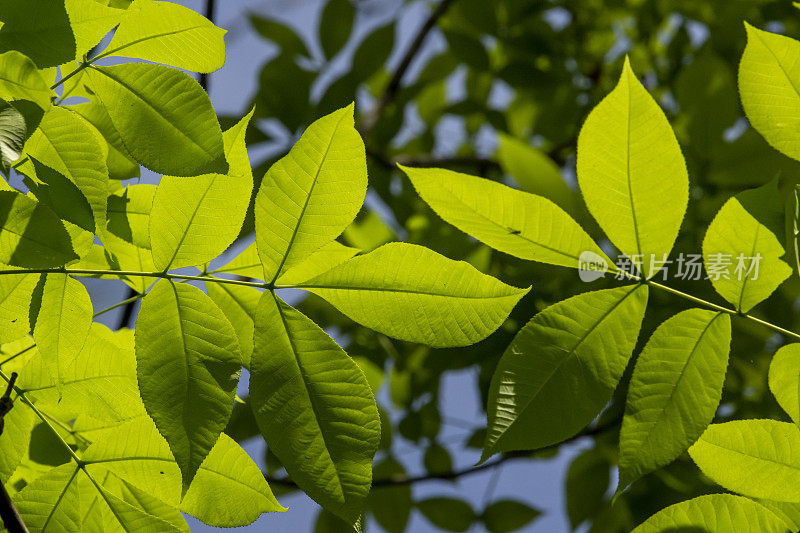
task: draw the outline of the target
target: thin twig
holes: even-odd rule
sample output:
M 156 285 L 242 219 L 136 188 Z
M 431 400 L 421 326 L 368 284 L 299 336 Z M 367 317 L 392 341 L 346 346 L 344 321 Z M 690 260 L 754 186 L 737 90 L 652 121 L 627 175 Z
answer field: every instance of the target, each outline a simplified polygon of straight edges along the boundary
M 426 21 L 421 27 L 402 59 L 389 82 L 384 92 L 379 99 L 371 115 L 362 127 L 362 130 L 365 134 L 369 132 L 381 118 L 385 109 L 395 98 L 399 89 L 404 76 L 413 60 L 421 48 L 427 36 L 431 30 L 450 7 L 454 0 L 442 0 L 439 4 L 431 13 Z

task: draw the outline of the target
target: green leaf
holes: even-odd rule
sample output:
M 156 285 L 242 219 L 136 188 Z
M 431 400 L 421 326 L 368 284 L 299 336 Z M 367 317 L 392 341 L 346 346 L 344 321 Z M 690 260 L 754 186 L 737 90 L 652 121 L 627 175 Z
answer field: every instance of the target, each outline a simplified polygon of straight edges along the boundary
M 4 22 L 0 30 L 0 51 L 17 50 L 31 58 L 39 68 L 53 67 L 81 57 L 100 41 L 119 21 L 123 11 L 107 7 L 93 0 L 39 0 L 32 2 L 25 0 L 5 0 L 0 7 L 0 22 Z
M 747 45 L 742 56 L 739 68 L 739 91 L 743 107 L 750 123 L 775 149 L 794 159 L 800 159 L 800 150 L 797 146 L 800 136 L 797 131 L 800 124 L 800 92 L 797 87 L 800 82 L 800 43 L 788 37 L 760 30 L 746 23 Z
M 15 50 L 11 50 L 0 55 L 0 97 L 6 101 L 21 100 L 28 100 L 34 102 L 46 111 L 50 106 L 53 93 L 33 61 L 25 55 Z
M 254 321 L 259 300 L 263 292 L 255 288 L 224 283 L 206 283 L 206 288 L 209 296 L 222 311 L 230 322 L 236 332 L 241 350 L 243 366 L 249 370 L 253 346 Z
M 132 343 L 124 346 L 107 327 L 97 323 L 93 323 L 79 353 L 69 361 L 61 363 L 60 383 L 51 375 L 49 366 L 42 356 L 33 357 L 20 375 L 19 384 L 39 407 L 59 408 L 72 415 L 89 414 L 97 421 L 120 421 L 143 415 L 144 408 L 139 397 L 136 369 L 136 360 Z M 62 342 L 70 338 L 65 335 Z M 40 353 L 44 346 L 39 346 Z
M 107 217 L 108 221 L 107 232 L 129 243 L 141 248 L 150 249 L 149 229 L 150 223 L 150 215 L 156 191 L 156 186 L 149 184 L 133 184 L 125 187 L 109 196 L 107 207 Z
M 326 58 L 330 59 L 338 53 L 341 48 L 345 45 L 349 38 L 355 15 L 355 10 L 350 0 L 328 0 L 322 11 L 321 18 L 319 24 L 319 38 L 321 46 Z
M 209 20 L 192 9 L 171 2 L 147 0 L 136 0 L 124 13 L 111 41 L 101 56 L 126 56 L 169 65 L 194 72 L 212 72 L 221 68 L 225 60 L 225 46 L 223 38 L 227 31 L 216 26 Z
M 93 309 L 90 297 L 84 285 L 67 274 L 51 273 L 43 275 L 44 280 L 40 305 L 35 315 L 31 317 L 31 326 L 38 349 L 58 387 L 62 386 L 65 376 L 65 369 L 74 364 L 86 341 L 92 324 Z
M 378 524 L 388 533 L 403 533 L 408 523 L 413 502 L 410 484 L 392 486 L 374 486 L 370 492 L 367 501 L 368 507 Z M 373 473 L 375 481 L 389 479 L 395 476 L 401 476 L 406 474 L 405 469 L 394 457 L 389 456 L 374 466 Z M 388 431 L 384 426 L 382 432 Z
M 442 169 L 425 169 L 401 167 L 411 180 L 420 196 L 447 222 L 491 247 L 519 258 L 575 268 L 579 267 L 579 259 L 584 251 L 592 252 L 607 263 L 612 263 L 580 226 L 558 206 L 548 199 L 517 190 L 492 181 Z
M 504 171 L 512 176 L 524 191 L 544 197 L 554 202 L 565 211 L 570 213 L 573 209 L 574 194 L 569 188 L 561 175 L 560 169 L 548 156 L 521 140 L 505 134 L 500 134 L 497 156 L 500 164 Z
M 265 280 L 273 282 L 283 273 L 338 236 L 356 216 L 365 198 L 367 183 L 367 174 L 364 144 L 354 126 L 353 111 L 352 104 L 312 123 L 287 155 L 272 166 L 264 177 L 255 201 L 256 239 L 259 255 L 264 266 Z
M 605 503 L 605 496 L 609 488 L 611 464 L 605 454 L 594 447 L 577 456 L 570 464 L 566 479 L 566 512 L 573 530 L 587 520 L 593 520 L 603 507 Z
M 148 417 L 142 417 L 120 426 L 89 447 L 83 455 L 91 473 L 100 472 L 107 469 L 134 486 L 173 506 L 179 506 L 183 511 L 215 527 L 236 527 L 250 524 L 263 513 L 285 510 L 275 499 L 263 475 L 254 462 L 239 445 L 223 433 L 201 465 L 185 496 L 181 499 L 181 473 L 172 456 L 169 446 Z
M 673 316 L 658 327 L 639 356 L 629 385 L 627 403 L 620 435 L 620 478 L 618 490 L 622 490 L 645 474 L 667 465 L 675 459 L 697 440 L 713 419 L 720 401 L 727 367 L 731 338 L 730 315 L 723 313 L 697 309 L 690 309 Z
M 304 315 L 281 301 L 272 292 L 264 292 L 256 313 L 254 348 L 251 364 L 250 393 L 256 420 L 270 449 L 280 460 L 293 480 L 312 498 L 329 511 L 353 524 L 362 513 L 372 480 L 371 463 L 380 441 L 380 422 L 376 404 L 366 379 L 356 364 L 325 332 Z
M 15 191 L 0 191 L 0 263 L 27 268 L 50 268 L 59 266 L 78 258 L 73 248 L 71 238 L 61 221 L 51 210 L 35 201 Z
M 618 85 L 589 115 L 580 132 L 578 143 L 577 171 L 579 184 L 588 208 L 613 243 L 630 258 L 642 256 L 645 277 L 650 279 L 656 272 L 652 260 L 662 260 L 664 255 L 669 253 L 676 239 L 688 203 L 688 175 L 681 151 L 668 120 L 655 101 L 638 81 L 626 59 Z
M 393 49 L 395 41 L 395 25 L 393 21 L 387 24 L 379 27 L 363 39 L 354 53 L 352 64 L 352 71 L 355 78 L 360 81 L 364 81 L 368 79 L 382 68 L 389 58 Z
M 86 70 L 91 87 L 98 100 L 105 108 L 129 153 L 142 165 L 156 172 L 177 176 L 193 176 L 213 172 L 227 172 L 221 130 L 209 98 L 197 82 L 188 75 L 175 69 L 159 65 L 140 63 L 129 63 L 110 67 L 92 67 Z
M 96 102 L 91 101 L 69 107 L 89 122 L 99 132 L 108 148 L 108 153 L 106 160 L 110 179 L 126 179 L 139 176 L 140 171 L 139 164 L 135 162 L 125 146 L 120 135 L 103 105 Z
M 70 531 L 81 531 L 81 517 L 79 501 L 78 483 L 76 477 L 79 471 L 78 467 L 71 462 L 60 466 L 49 471 L 27 486 L 15 496 L 14 503 L 27 527 L 32 530 L 45 532 Z
M 32 432 L 35 420 L 35 416 L 32 411 L 19 400 L 15 400 L 15 407 L 3 416 L 3 431 L 0 435 L 0 483 L 6 484 L 22 460 L 27 457 Z
M 94 214 L 88 200 L 75 183 L 71 181 L 61 173 L 41 163 L 34 156 L 29 157 L 36 179 L 25 178 L 24 183 L 29 189 L 29 193 L 36 197 L 39 201 L 47 206 L 66 223 L 72 224 L 91 234 L 95 233 L 95 221 Z
M 21 155 L 25 141 L 27 130 L 27 125 L 24 116 L 16 109 L 12 106 L 0 100 L 0 169 L 6 172 L 13 162 L 19 159 Z
M 225 316 L 206 294 L 191 285 L 173 283 L 167 280 L 159 280 L 143 300 L 138 318 L 135 338 L 138 377 L 141 396 L 148 412 L 167 441 L 181 469 L 184 491 L 188 488 L 198 469 L 226 425 L 231 411 L 242 362 L 241 354 L 235 332 Z
M 264 270 L 260 260 L 256 243 L 254 241 L 242 251 L 235 256 L 232 260 L 225 265 L 214 270 L 211 273 L 223 272 L 256 279 L 261 279 L 264 274 Z
M 536 449 L 557 443 L 576 434 L 594 419 L 609 401 L 633 351 L 648 299 L 648 286 L 633 285 L 581 294 L 554 304 L 538 314 L 518 333 L 501 359 L 493 376 L 489 391 L 488 412 L 488 430 L 482 459 L 486 460 L 493 454 L 506 451 Z
M 770 295 L 792 272 L 792 268 L 780 258 L 786 253 L 776 234 L 783 234 L 783 207 L 777 189 L 777 179 L 763 186 L 739 193 L 725 203 L 710 224 L 703 242 L 703 258 L 707 275 L 717 292 L 740 311 L 746 313 Z
M 785 533 L 787 529 L 786 525 L 777 515 L 758 503 L 743 497 L 730 494 L 709 494 L 675 504 L 661 510 L 636 528 L 633 533 L 691 532 L 710 531 L 717 533 Z
M 10 342 L 25 336 L 29 330 L 28 312 L 34 288 L 37 284 L 40 275 L 34 274 L 23 275 L 12 274 L 8 275 L 0 275 L 0 344 Z
M 165 271 L 175 268 L 200 265 L 209 262 L 223 252 L 239 235 L 251 197 L 253 186 L 253 179 L 244 139 L 247 126 L 253 113 L 252 109 L 241 121 L 223 134 L 226 157 L 229 163 L 228 175 L 211 174 L 190 178 L 164 176 L 158 185 L 150 214 L 150 241 L 154 263 L 157 269 Z
M 770 364 L 768 381 L 770 390 L 780 405 L 796 424 L 800 424 L 800 406 L 798 396 L 800 385 L 800 344 L 792 344 L 781 347 L 774 355 Z
M 689 450 L 691 457 L 704 474 L 726 489 L 748 496 L 786 502 L 800 502 L 800 429 L 794 424 L 769 420 L 739 420 L 720 424 L 712 424 Z
M 478 271 L 466 262 L 452 261 L 424 247 L 405 243 L 390 243 L 368 254 L 351 259 L 325 273 L 297 286 L 322 297 L 351 319 L 365 326 L 395 338 L 439 347 L 469 345 L 483 339 L 497 329 L 505 320 L 514 306 L 530 289 L 521 289 L 507 285 Z
M 109 189 L 107 168 L 105 163 L 106 157 L 98 140 L 90 125 L 78 115 L 63 108 L 53 106 L 45 113 L 38 128 L 25 145 L 25 152 L 29 157 L 38 161 L 61 174 L 74 184 L 86 198 L 91 208 L 98 233 L 105 226 L 106 206 Z M 21 166 L 22 172 L 31 177 L 39 177 L 32 160 Z M 39 181 L 46 181 L 44 175 Z
M 518 530 L 524 527 L 539 516 L 541 512 L 521 502 L 513 500 L 498 500 L 489 505 L 483 512 L 480 517 L 489 533 L 510 533 Z
M 475 513 L 470 504 L 464 501 L 452 498 L 442 497 L 435 497 L 417 502 L 417 507 L 424 516 L 433 524 L 437 527 L 445 531 L 460 532 L 465 532 L 470 528 L 477 518 Z
M 283 54 L 287 56 L 291 59 L 298 55 L 306 57 L 311 56 L 303 39 L 291 28 L 277 21 L 250 14 L 250 22 L 254 29 L 263 37 L 271 41 L 282 48 Z
M 324 245 L 301 262 L 294 266 L 288 269 L 278 278 L 277 283 L 290 285 L 303 283 L 334 268 L 359 253 L 360 250 L 356 248 L 345 246 L 337 241 L 332 241 Z

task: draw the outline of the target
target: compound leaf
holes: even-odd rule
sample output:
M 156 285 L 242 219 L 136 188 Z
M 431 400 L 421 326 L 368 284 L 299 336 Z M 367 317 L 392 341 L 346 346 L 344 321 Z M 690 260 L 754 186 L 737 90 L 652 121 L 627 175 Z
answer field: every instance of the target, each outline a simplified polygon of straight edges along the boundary
M 516 304 L 529 290 L 512 287 L 480 272 L 466 262 L 453 261 L 423 247 L 405 243 L 389 243 L 370 253 L 349 260 L 323 274 L 297 286 L 319 295 L 353 320 L 367 327 L 399 339 L 441 347 L 468 345 L 483 339 L 499 327 Z
M 225 316 L 208 296 L 196 287 L 160 279 L 142 302 L 135 335 L 138 380 L 142 399 L 148 412 L 167 441 L 181 470 L 184 490 L 188 488 L 199 467 L 217 441 L 230 416 L 242 361 L 236 333 Z
M 782 347 L 774 354 L 770 365 L 768 381 L 770 390 L 780 405 L 796 424 L 800 424 L 800 406 L 798 396 L 800 385 L 800 344 L 791 344 Z
M 642 257 L 645 277 L 650 278 L 657 272 L 652 260 L 662 260 L 664 255 L 669 253 L 676 239 L 688 203 L 688 174 L 680 148 L 668 120 L 658 105 L 637 79 L 626 59 L 618 85 L 590 114 L 580 132 L 578 141 L 577 164 L 578 181 L 588 209 L 614 244 L 628 257 Z
M 627 403 L 620 436 L 620 491 L 643 475 L 666 465 L 683 453 L 702 433 L 714 417 L 721 398 L 727 365 L 731 336 L 730 316 L 724 313 L 697 309 L 690 309 L 673 316 L 658 327 L 639 356 L 629 385 Z
M 516 336 L 500 361 L 491 382 L 488 403 L 488 428 L 482 460 L 488 459 L 493 454 L 506 451 L 536 449 L 554 444 L 574 435 L 593 420 L 609 401 L 633 351 L 648 299 L 648 288 L 643 284 L 581 294 L 552 305 L 535 316 Z

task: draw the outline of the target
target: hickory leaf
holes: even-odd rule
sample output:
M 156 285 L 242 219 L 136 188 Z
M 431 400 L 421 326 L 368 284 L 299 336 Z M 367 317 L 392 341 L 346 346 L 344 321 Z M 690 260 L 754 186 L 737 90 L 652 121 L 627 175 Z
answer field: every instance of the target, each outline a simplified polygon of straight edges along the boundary
M 253 347 L 254 321 L 256 311 L 262 292 L 252 287 L 221 283 L 206 283 L 206 289 L 209 296 L 225 315 L 233 327 L 237 335 L 242 355 L 242 362 L 244 367 L 249 369 Z
M 37 309 L 31 311 L 31 325 L 38 350 L 59 389 L 63 385 L 65 369 L 74 364 L 86 341 L 91 327 L 93 311 L 90 297 L 84 285 L 66 274 L 50 273 L 42 275 L 43 283 L 40 303 Z
M 657 271 L 652 260 L 662 260 L 670 251 L 676 239 L 688 203 L 688 175 L 682 153 L 668 120 L 653 98 L 638 81 L 626 57 L 620 80 L 615 88 L 589 115 L 580 132 L 578 140 L 577 167 L 578 181 L 589 211 L 619 250 L 630 257 L 643 257 L 644 277 L 651 278 Z
M 279 458 L 289 474 L 306 493 L 326 509 L 353 525 L 363 511 L 372 480 L 372 459 L 378 448 L 381 428 L 377 407 L 367 380 L 354 361 L 316 324 L 270 292 L 265 292 L 259 303 L 255 320 L 254 348 L 251 364 L 250 399 L 257 423 L 270 449 Z
M 90 472 L 95 473 L 107 469 L 128 483 L 185 512 L 217 527 L 234 527 L 248 525 L 264 512 L 285 511 L 275 499 L 262 473 L 242 448 L 223 432 L 201 465 L 186 494 L 181 498 L 182 475 L 172 456 L 169 446 L 149 418 L 143 417 L 128 422 L 114 429 L 87 449 L 84 456 Z
M 15 191 L 0 191 L 0 263 L 27 268 L 48 268 L 60 266 L 79 257 L 73 249 L 71 237 L 58 217 L 47 207 Z
M 692 459 L 705 474 L 724 488 L 748 496 L 786 502 L 800 502 L 800 431 L 795 424 L 770 420 L 739 420 L 709 426 L 700 438 L 689 450 Z
M 691 309 L 673 316 L 658 327 L 639 356 L 629 385 L 626 409 L 620 435 L 620 473 L 619 490 L 623 489 L 643 475 L 664 466 L 676 458 L 694 443 L 713 419 L 720 401 L 727 366 L 731 334 L 730 316 L 724 313 L 697 309 Z
M 29 330 L 28 312 L 34 289 L 40 276 L 32 273 L 27 275 L 0 275 L 0 344 L 10 342 L 25 336 Z
M 800 385 L 800 344 L 791 344 L 782 347 L 774 354 L 769 368 L 768 381 L 770 390 L 780 405 L 796 424 L 800 424 L 800 406 L 798 396 Z
M 39 68 L 56 66 L 81 57 L 100 41 L 104 35 L 117 24 L 123 11 L 119 9 L 110 8 L 94 0 L 41 0 L 34 2 L 23 0 L 5 0 L 0 7 L 0 22 L 4 22 L 0 30 L 0 52 L 14 49 L 30 57 Z
M 189 178 L 164 176 L 158 185 L 150 214 L 150 244 L 156 269 L 163 270 L 198 265 L 209 262 L 223 252 L 238 237 L 250 201 L 253 185 L 253 179 L 244 139 L 246 130 L 253 113 L 252 109 L 241 121 L 223 134 L 225 153 L 229 166 L 228 174 L 211 174 Z
M 491 382 L 488 403 L 488 429 L 482 460 L 498 452 L 541 448 L 559 442 L 574 435 L 593 420 L 609 401 L 632 353 L 648 299 L 647 285 L 633 285 L 581 294 L 553 305 L 536 315 L 516 336 L 500 361 Z
M 696 533 L 710 531 L 717 533 L 785 533 L 788 527 L 778 516 L 765 507 L 754 501 L 743 497 L 730 494 L 708 494 L 672 505 L 663 509 L 634 529 L 633 533 L 646 533 L 677 532 Z
M 800 149 L 796 146 L 800 136 L 797 129 L 800 124 L 800 91 L 798 87 L 800 80 L 800 43 L 788 37 L 764 31 L 745 23 L 747 35 L 747 44 L 741 58 L 738 77 L 742 105 L 751 124 L 767 141 L 771 146 L 790 157 L 800 160 Z
M 272 283 L 289 268 L 297 264 L 324 245 L 336 238 L 355 217 L 366 197 L 367 175 L 364 143 L 354 127 L 353 104 L 319 119 L 310 125 L 288 154 L 273 165 L 264 177 L 255 201 L 256 239 L 259 255 L 263 264 L 265 280 Z
M 420 196 L 447 222 L 491 247 L 520 258 L 574 268 L 578 268 L 581 254 L 587 250 L 608 263 L 608 258 L 577 223 L 557 205 L 543 197 L 516 190 L 496 182 L 443 169 L 428 169 L 401 167 L 411 180 Z
M 15 50 L 11 50 L 0 54 L 0 97 L 6 101 L 27 100 L 34 102 L 43 109 L 47 109 L 50 105 L 53 92 L 49 87 L 34 62 L 27 56 Z
M 356 255 L 361 250 L 343 245 L 337 241 L 331 241 L 314 252 L 306 259 L 287 270 L 277 280 L 277 284 L 299 284 L 307 281 L 330 270 Z
M 107 167 L 105 163 L 106 157 L 91 127 L 82 117 L 63 108 L 53 106 L 44 116 L 38 128 L 25 145 L 25 152 L 30 158 L 38 161 L 62 175 L 75 185 L 86 198 L 91 208 L 94 220 L 91 228 L 83 228 L 93 232 L 96 225 L 98 233 L 105 225 L 107 196 L 109 192 Z M 47 183 L 47 176 L 40 176 L 32 161 L 21 167 L 22 172 Z
M 775 180 L 763 186 L 739 193 L 725 203 L 710 224 L 703 242 L 703 258 L 707 274 L 717 292 L 742 312 L 747 312 L 769 296 L 792 272 L 792 268 L 780 258 L 786 253 L 776 234 L 783 234 L 783 211 Z
M 139 164 L 135 162 L 125 146 L 108 113 L 103 105 L 93 101 L 77 104 L 69 108 L 80 115 L 94 127 L 102 138 L 107 150 L 106 162 L 110 179 L 125 179 L 139 176 L 140 172 Z
M 213 172 L 227 172 L 221 130 L 208 96 L 196 81 L 180 70 L 153 64 L 130 63 L 107 67 L 92 67 L 86 70 L 91 87 L 99 103 L 103 105 L 128 152 L 142 165 L 156 172 L 177 176 L 193 176 Z
M 117 29 L 103 56 L 120 55 L 169 65 L 194 72 L 211 72 L 221 68 L 225 60 L 225 45 L 223 40 L 226 30 L 217 27 L 209 20 L 191 9 L 172 2 L 149 0 L 136 0 L 125 12 Z
M 389 243 L 369 253 L 349 260 L 321 275 L 297 285 L 323 298 L 353 320 L 367 327 L 402 340 L 425 343 L 431 346 L 460 346 L 474 343 L 486 337 L 499 327 L 519 300 L 530 290 L 512 287 L 480 272 L 467 263 L 452 261 L 424 247 L 405 243 Z
M 216 442 L 230 415 L 242 360 L 236 333 L 225 316 L 207 295 L 193 286 L 162 280 L 155 284 L 142 303 L 135 334 L 138 381 L 142 399 L 148 412 L 167 441 L 181 470 L 184 491 L 188 488 L 200 465 Z
M 18 160 L 22 153 L 28 130 L 25 118 L 18 110 L 11 105 L 1 100 L 0 101 L 0 169 L 7 172 L 12 163 Z M 4 181 L 0 190 L 7 190 L 11 189 Z

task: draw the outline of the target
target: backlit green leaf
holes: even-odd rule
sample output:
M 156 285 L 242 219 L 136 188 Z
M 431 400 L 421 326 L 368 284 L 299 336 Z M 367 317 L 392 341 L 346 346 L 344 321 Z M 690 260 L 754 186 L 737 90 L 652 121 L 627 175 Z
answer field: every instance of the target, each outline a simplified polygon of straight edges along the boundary
M 795 424 L 768 420 L 739 420 L 725 423 L 711 425 L 689 450 L 690 455 L 704 474 L 726 489 L 748 496 L 786 502 L 800 502 L 800 431 Z
M 277 283 L 289 285 L 294 284 L 300 284 L 326 272 L 339 265 L 359 253 L 357 248 L 350 247 L 343 245 L 337 241 L 333 241 L 324 245 L 312 254 L 306 259 L 286 271 L 278 278 Z
M 51 210 L 35 201 L 15 191 L 0 191 L 0 263 L 29 268 L 47 268 L 59 266 L 78 258 L 73 248 L 71 238 L 61 221 Z
M 35 315 L 31 317 L 31 326 L 38 349 L 59 389 L 64 381 L 65 369 L 74 364 L 86 341 L 91 327 L 93 311 L 90 297 L 84 285 L 67 274 L 50 273 L 43 275 L 44 281 L 41 298 L 41 303 Z
M 730 494 L 709 494 L 675 504 L 661 510 L 636 528 L 633 533 L 649 533 L 676 532 L 697 533 L 706 531 L 717 533 L 784 533 L 788 530 L 785 523 L 776 515 L 765 507 L 749 499 Z
M 23 54 L 15 50 L 11 50 L 0 55 L 0 97 L 6 101 L 21 100 L 28 100 L 36 103 L 43 109 L 47 109 L 50 105 L 53 93 L 32 60 Z
M 328 59 L 332 58 L 346 43 L 349 37 L 355 16 L 355 10 L 350 0 L 328 0 L 322 12 L 319 27 L 319 37 L 323 52 Z
M 239 445 L 223 433 L 201 465 L 185 496 L 181 500 L 181 473 L 174 461 L 168 445 L 149 418 L 144 416 L 118 427 L 86 450 L 84 457 L 91 473 L 107 469 L 127 482 L 173 506 L 180 506 L 181 510 L 202 520 L 207 524 L 220 527 L 232 527 L 248 525 L 262 513 L 285 510 L 275 499 L 263 475 L 253 461 Z
M 18 275 L 0 275 L 0 344 L 16 340 L 26 335 L 29 330 L 28 310 L 30 305 L 32 295 L 39 278 L 38 274 Z
M 253 185 L 253 179 L 244 139 L 246 129 L 252 115 L 252 111 L 237 124 L 223 134 L 225 154 L 229 164 L 228 174 L 211 174 L 190 178 L 164 176 L 158 186 L 150 214 L 150 244 L 156 269 L 163 270 L 198 265 L 209 262 L 223 252 L 238 237 L 250 201 Z
M 108 153 L 106 159 L 110 179 L 126 179 L 139 176 L 140 171 L 139 164 L 135 162 L 125 146 L 108 113 L 103 105 L 94 101 L 90 101 L 69 107 L 80 115 L 96 128 L 107 145 Z
M 242 360 L 235 332 L 225 316 L 207 295 L 193 286 L 162 280 L 156 283 L 142 303 L 136 327 L 136 353 L 139 384 L 142 399 L 148 412 L 167 441 L 181 469 L 184 490 L 188 488 L 200 465 L 216 442 L 230 415 Z
M 516 304 L 529 290 L 512 287 L 481 273 L 466 262 L 453 261 L 421 246 L 403 243 L 390 243 L 368 254 L 351 259 L 323 274 L 298 285 L 322 297 L 353 320 L 363 325 L 399 339 L 436 346 L 458 346 L 471 344 L 486 337 L 500 326 Z
M 554 444 L 574 435 L 593 420 L 610 400 L 632 353 L 648 299 L 648 288 L 644 284 L 584 293 L 562 301 L 547 308 L 535 316 L 516 336 L 500 361 L 491 382 L 488 404 L 488 430 L 482 460 L 502 451 L 535 449 Z
M 251 365 L 250 393 L 252 406 L 259 426 L 270 449 L 282 462 L 290 476 L 310 496 L 326 509 L 353 524 L 362 513 L 372 480 L 371 464 L 380 440 L 380 422 L 376 405 L 370 388 L 361 370 L 335 342 L 313 322 L 269 292 L 264 292 L 256 313 L 254 350 Z
M 644 276 L 649 278 L 656 273 L 651 260 L 662 260 L 664 255 L 669 253 L 676 239 L 688 203 L 688 176 L 683 156 L 669 122 L 655 101 L 639 82 L 626 59 L 618 85 L 589 115 L 580 132 L 578 143 L 577 171 L 579 185 L 589 210 L 614 244 L 629 257 L 639 256 L 643 258 Z
M 580 255 L 587 250 L 607 262 L 611 262 L 580 226 L 558 206 L 546 198 L 516 190 L 496 182 L 443 169 L 426 169 L 401 167 L 411 180 L 420 196 L 446 221 L 491 247 L 520 258 L 574 268 L 578 268 Z
M 225 45 L 223 39 L 226 32 L 192 9 L 171 2 L 147 0 L 136 0 L 125 12 L 111 42 L 103 55 L 125 56 L 169 65 L 195 72 L 211 72 L 221 68 L 225 60 Z
M 173 68 L 143 63 L 130 63 L 109 67 L 92 67 L 86 71 L 93 91 L 99 101 L 105 108 L 129 153 L 142 165 L 156 172 L 177 176 L 194 176 L 206 173 L 227 171 L 221 130 L 208 96 L 190 76 Z
M 790 344 L 779 349 L 773 356 L 769 370 L 769 388 L 780 405 L 796 424 L 800 424 L 800 406 L 798 396 L 800 385 L 800 344 Z
M 61 174 L 75 184 L 89 202 L 98 232 L 105 227 L 106 207 L 108 192 L 108 174 L 105 162 L 106 157 L 90 125 L 78 115 L 60 107 L 52 107 L 44 116 L 38 128 L 25 145 L 26 154 Z M 31 177 L 38 177 L 32 161 L 21 167 L 22 171 Z
M 703 258 L 707 275 L 717 292 L 742 312 L 747 312 L 770 295 L 792 272 L 792 268 L 780 258 L 786 253 L 776 234 L 783 234 L 783 208 L 774 180 L 764 186 L 739 193 L 725 203 L 710 224 L 703 242 Z
M 798 124 L 800 126 L 800 92 L 797 87 L 800 82 L 800 43 L 788 37 L 764 31 L 745 23 L 747 34 L 747 43 L 739 67 L 739 90 L 744 110 L 752 126 L 777 150 L 795 159 L 800 159 Z
M 206 288 L 209 296 L 222 311 L 230 322 L 236 332 L 241 350 L 243 366 L 249 369 L 253 345 L 254 321 L 256 311 L 262 292 L 252 287 L 221 283 L 206 283 Z
M 350 105 L 312 123 L 287 155 L 272 166 L 264 177 L 255 202 L 256 233 L 258 252 L 264 266 L 265 281 L 274 282 L 284 271 L 305 259 L 312 253 L 338 236 L 356 216 L 366 195 L 367 175 L 364 144 L 354 126 L 353 112 L 354 106 Z
M 727 366 L 731 334 L 730 316 L 723 313 L 697 309 L 692 309 L 676 314 L 658 327 L 639 356 L 629 385 L 627 403 L 620 436 L 620 473 L 619 490 L 623 489 L 643 475 L 666 465 L 683 453 L 698 438 L 713 419 L 720 401 Z

